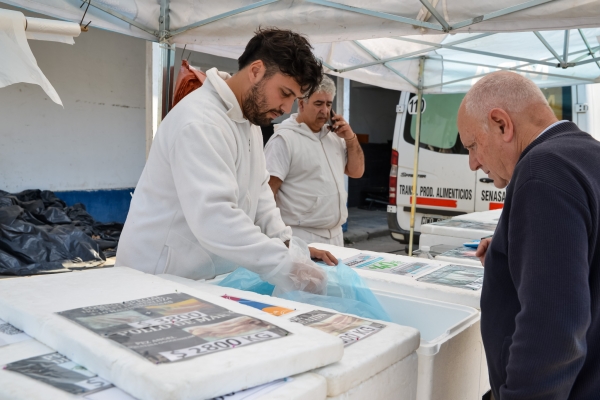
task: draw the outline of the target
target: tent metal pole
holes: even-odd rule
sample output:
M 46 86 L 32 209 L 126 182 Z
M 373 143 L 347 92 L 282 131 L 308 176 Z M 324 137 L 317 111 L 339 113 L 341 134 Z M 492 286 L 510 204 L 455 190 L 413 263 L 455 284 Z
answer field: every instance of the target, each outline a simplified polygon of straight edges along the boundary
M 585 45 L 589 52 L 589 54 L 593 59 L 594 55 L 594 54 L 597 49 L 597 47 L 595 51 L 594 52 L 591 48 L 586 38 L 581 29 L 578 29 L 578 31 Z M 600 68 L 600 63 L 599 63 L 596 61 L 597 66 Z
M 337 69 L 336 69 L 328 63 L 321 58 L 321 61 L 323 65 L 324 66 L 332 71 L 337 72 L 338 72 Z
M 495 53 L 476 50 L 468 49 L 456 46 L 452 44 L 434 44 L 430 42 L 414 39 L 406 37 L 396 37 L 393 39 L 414 43 L 434 46 L 443 49 L 451 49 L 457 51 L 470 53 L 493 57 L 526 62 L 534 64 L 538 64 L 556 67 L 556 63 L 553 63 L 530 59 L 499 54 Z
M 588 60 L 576 62 L 576 66 L 584 65 L 589 63 L 594 62 L 598 63 L 599 60 L 600 62 L 600 57 L 596 57 Z
M 395 68 L 391 67 L 386 63 L 382 64 L 391 71 L 410 84 L 414 87 L 416 88 L 418 84 L 416 84 L 403 74 L 396 70 Z M 356 40 L 354 40 L 353 43 L 354 44 L 370 55 L 370 56 L 376 60 L 380 60 L 380 58 L 367 48 L 359 42 Z
M 160 105 L 161 109 L 158 114 L 161 118 L 161 120 L 165 118 L 171 107 L 172 103 L 174 72 L 175 46 L 168 42 L 170 21 L 169 8 L 170 0 L 161 0 L 160 6 L 159 27 L 160 25 L 159 38 L 161 56 L 162 82 L 160 86 Z
M 367 63 L 359 64 L 354 66 L 341 69 L 337 70 L 337 72 L 347 72 L 352 70 L 364 68 L 375 65 L 388 63 L 389 62 L 398 61 L 418 55 L 429 52 L 436 49 L 440 47 L 440 45 L 429 42 L 425 42 L 423 43 L 431 46 L 431 47 L 416 51 L 404 54 L 399 56 L 391 57 Z M 494 35 L 494 33 L 486 33 L 448 43 L 451 44 L 458 44 L 468 42 L 489 36 Z M 394 38 L 392 39 L 400 40 L 400 38 Z
M 443 17 L 431 3 L 430 4 L 428 0 L 419 0 L 423 5 L 443 27 L 444 32 L 448 32 L 452 29 L 447 22 Z
M 565 30 L 564 44 L 563 51 L 563 59 L 566 64 L 568 61 L 569 39 L 570 41 L 570 30 L 566 29 L 568 30 Z
M 362 8 L 350 6 L 326 0 L 305 0 L 306 2 L 320 5 L 328 7 L 361 14 L 397 22 L 431 29 L 439 31 L 444 31 L 443 27 L 438 25 L 420 21 L 416 19 L 408 18 L 392 14 L 380 12 Z
M 576 63 L 581 60 L 589 56 L 590 56 L 587 49 L 583 49 L 585 50 L 580 50 L 571 52 L 570 51 L 569 56 L 573 56 L 582 53 L 587 53 L 577 58 L 572 60 L 571 63 Z M 599 50 L 600 46 L 596 47 L 589 50 L 593 53 Z M 527 64 L 520 65 L 519 68 L 526 67 L 532 65 L 531 63 L 525 63 Z M 549 57 L 551 58 L 547 58 L 540 60 L 543 61 L 548 61 L 554 58 L 555 57 Z
M 502 16 L 541 5 L 556 0 L 533 0 L 493 12 L 462 21 L 452 26 L 450 26 L 434 7 L 426 0 L 419 0 L 428 10 L 441 25 L 433 24 L 392 14 L 380 12 L 362 8 L 350 6 L 326 0 L 306 0 L 306 2 L 317 4 L 329 7 L 371 16 L 430 29 L 441 31 L 448 32 Z
M 456 23 L 450 28 L 453 30 L 476 24 L 481 22 L 502 16 L 512 13 L 527 9 L 550 2 L 554 1 L 556 0 L 533 0 L 513 6 L 506 8 L 490 13 Z
M 584 81 L 588 81 L 594 84 L 595 80 L 591 78 L 585 78 L 581 77 L 564 75 L 547 73 L 528 70 L 524 68 L 527 66 L 507 67 L 503 67 L 485 64 L 460 61 L 456 60 L 452 60 L 444 59 L 444 63 L 453 63 L 476 66 L 486 67 L 501 70 L 521 72 L 529 72 L 529 73 L 553 77 L 579 80 Z M 456 82 L 458 81 L 471 79 L 483 76 L 486 74 L 481 74 L 479 75 L 469 77 L 471 78 L 467 78 L 456 80 L 450 82 Z M 424 88 L 427 89 L 434 87 L 447 85 L 449 82 L 439 84 L 431 85 Z
M 91 0 L 80 0 L 84 3 L 87 3 L 92 6 L 106 13 L 131 25 L 136 27 L 141 30 L 148 33 L 153 36 L 158 37 L 158 32 L 139 23 L 103 5 L 96 2 L 92 3 Z
M 424 87 L 425 90 L 437 87 L 444 86 L 464 81 L 484 77 L 490 73 L 484 73 L 464 78 L 453 80 L 454 81 L 445 82 Z M 582 81 L 592 83 L 597 82 L 593 79 L 587 78 L 574 77 L 565 75 L 552 75 L 535 72 L 519 70 L 515 72 L 529 72 L 542 75 L 556 76 L 557 77 L 577 80 L 578 81 Z M 503 70 L 511 70 L 513 69 L 507 68 L 500 68 Z M 493 68 L 498 68 L 497 66 Z
M 264 0 L 258 2 L 217 15 L 197 22 L 180 28 L 170 32 L 170 36 L 178 35 L 192 29 L 194 29 L 204 25 L 206 25 L 219 20 L 254 9 L 268 5 L 280 1 L 278 0 Z
M 564 59 L 559 56 L 558 54 L 547 41 L 543 37 L 540 32 L 536 31 L 534 31 L 535 36 L 539 39 L 542 44 L 550 51 L 557 60 L 558 61 L 562 64 L 564 63 Z
M 419 77 L 418 82 L 416 123 L 414 161 L 413 172 L 411 204 L 410 223 L 409 244 L 408 255 L 412 257 L 412 250 L 414 239 L 415 213 L 416 213 L 416 196 L 418 172 L 418 162 L 420 139 L 422 106 L 423 86 L 423 82 L 425 58 L 421 57 L 419 64 Z

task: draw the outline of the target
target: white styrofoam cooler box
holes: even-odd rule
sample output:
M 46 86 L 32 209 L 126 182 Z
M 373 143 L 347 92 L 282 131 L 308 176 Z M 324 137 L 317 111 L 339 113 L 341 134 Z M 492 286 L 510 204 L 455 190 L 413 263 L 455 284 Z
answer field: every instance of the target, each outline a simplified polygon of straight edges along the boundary
M 470 255 L 476 252 L 476 248 L 467 248 L 463 246 L 460 246 L 456 248 L 438 255 L 434 257 L 436 260 L 448 262 L 454 264 L 470 265 L 471 266 L 483 267 L 481 261 L 477 258 Z M 470 252 L 469 256 L 464 256 L 464 251 Z
M 481 290 L 469 290 L 417 281 L 411 277 L 367 270 L 355 269 L 396 323 L 417 328 L 421 333 L 421 346 L 417 352 L 419 359 L 418 400 L 432 399 L 455 400 L 479 399 L 490 389 L 485 354 L 481 338 L 479 303 Z M 433 260 L 426 260 L 410 257 L 377 253 L 316 243 L 309 246 L 329 251 L 338 258 L 344 259 L 363 253 L 377 255 L 406 262 L 421 261 L 436 265 L 446 265 L 450 263 Z
M 419 333 L 415 328 L 382 322 L 386 327 L 380 331 L 345 348 L 341 361 L 312 371 L 327 379 L 327 399 L 360 400 L 364 399 L 377 400 L 386 400 L 390 399 L 403 400 L 415 399 L 416 394 L 417 362 L 416 350 L 419 346 Z M 227 295 L 295 310 L 277 318 L 290 319 L 300 314 L 318 309 L 336 312 L 325 308 L 226 287 L 221 287 L 214 284 L 222 279 L 209 283 L 195 281 L 171 275 L 159 275 L 159 277 L 188 285 L 200 291 L 219 296 Z
M 501 214 L 502 210 L 495 210 L 465 214 L 454 217 L 448 220 L 439 221 L 435 223 L 427 224 L 421 226 L 421 234 L 419 240 L 420 248 L 442 244 L 460 246 L 466 241 L 479 239 L 493 234 Z M 450 223 L 456 223 L 459 221 L 465 221 L 475 223 L 470 227 L 462 227 L 446 226 Z
M 480 261 L 473 260 L 469 259 L 455 257 L 451 257 L 438 255 L 439 256 L 435 256 L 435 259 L 440 261 L 449 262 L 447 263 L 466 265 L 470 266 L 483 267 Z
M 0 400 L 14 400 L 18 399 L 37 400 L 70 400 L 81 399 L 81 396 L 71 394 L 36 380 L 11 371 L 3 370 L 2 366 L 13 362 L 55 352 L 52 349 L 35 340 L 29 340 L 0 348 Z M 312 400 L 325 399 L 327 387 L 325 379 L 317 374 L 311 373 L 304 373 L 295 376 L 289 381 L 274 390 L 259 397 L 258 400 Z M 121 394 L 116 387 L 87 397 L 96 400 L 118 400 L 122 398 Z
M 400 293 L 406 295 L 463 305 L 479 309 L 481 292 L 480 290 L 467 290 L 460 288 L 439 285 L 420 281 L 408 276 L 361 269 L 354 269 L 372 290 L 388 291 Z M 432 265 L 440 266 L 452 264 L 444 261 L 417 258 L 392 254 L 385 254 L 355 249 L 317 243 L 314 243 L 309 246 L 329 251 L 339 259 L 344 259 L 355 256 L 361 253 L 376 255 L 391 259 L 398 260 L 407 263 L 418 262 L 425 262 Z
M 141 400 L 152 399 L 206 399 L 259 385 L 321 367 L 339 361 L 343 354 L 343 345 L 338 339 L 323 332 L 293 323 L 218 297 L 207 294 L 186 286 L 127 268 L 116 267 L 107 269 L 0 281 L 0 317 L 9 323 Z M 167 294 L 176 292 L 187 294 L 239 313 L 260 319 L 293 333 L 285 337 L 192 358 L 184 361 L 156 365 L 132 351 L 85 328 L 55 313 L 82 307 L 114 303 Z
M 477 237 L 471 238 L 466 238 L 449 236 L 421 233 L 419 240 L 419 249 L 424 250 L 436 245 L 446 245 L 459 246 L 468 241 L 475 239 L 479 239 L 486 235 L 481 235 Z
M 502 209 L 497 209 L 495 210 L 483 211 L 479 212 L 475 212 L 461 215 L 453 217 L 452 219 L 457 219 L 485 223 L 497 224 L 499 220 L 502 213 Z

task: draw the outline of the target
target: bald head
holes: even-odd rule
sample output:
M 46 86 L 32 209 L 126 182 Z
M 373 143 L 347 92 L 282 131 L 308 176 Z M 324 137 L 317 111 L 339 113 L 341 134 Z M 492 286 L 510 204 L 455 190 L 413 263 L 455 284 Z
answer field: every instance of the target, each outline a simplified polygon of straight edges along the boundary
M 461 111 L 465 112 L 467 116 L 477 119 L 487 128 L 489 114 L 492 109 L 497 108 L 504 110 L 515 119 L 524 114 L 530 122 L 539 117 L 552 119 L 554 115 L 542 91 L 530 80 L 514 72 L 500 71 L 485 76 L 474 85 L 465 96 L 461 105 Z M 539 115 L 540 110 L 543 115 Z
M 464 98 L 458 113 L 457 123 L 462 144 L 469 150 L 469 163 L 472 170 L 481 169 L 491 177 L 497 187 L 505 187 L 511 179 L 515 167 L 523 150 L 546 128 L 558 120 L 557 119 L 540 89 L 531 81 L 516 73 L 502 71 L 487 75 L 474 85 Z

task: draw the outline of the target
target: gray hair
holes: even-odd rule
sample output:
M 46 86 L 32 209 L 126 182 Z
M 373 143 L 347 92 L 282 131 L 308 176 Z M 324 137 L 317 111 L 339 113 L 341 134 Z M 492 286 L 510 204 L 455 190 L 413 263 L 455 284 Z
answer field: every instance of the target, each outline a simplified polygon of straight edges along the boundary
M 319 92 L 323 92 L 330 95 L 334 98 L 336 94 L 336 87 L 332 79 L 328 77 L 328 76 L 324 74 L 321 82 L 318 87 L 317 87 L 313 93 L 313 94 Z
M 542 91 L 530 80 L 514 72 L 498 71 L 484 77 L 475 84 L 468 92 L 463 100 L 463 104 L 467 115 L 474 118 L 479 119 L 488 129 L 488 113 L 495 108 L 500 108 L 513 115 L 524 111 L 531 105 L 540 104 L 548 106 L 548 103 Z

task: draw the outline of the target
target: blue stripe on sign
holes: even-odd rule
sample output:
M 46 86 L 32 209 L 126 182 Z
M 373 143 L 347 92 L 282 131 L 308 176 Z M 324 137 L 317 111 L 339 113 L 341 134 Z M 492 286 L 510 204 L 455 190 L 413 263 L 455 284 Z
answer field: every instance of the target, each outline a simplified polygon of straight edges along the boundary
M 83 203 L 88 211 L 97 222 L 125 222 L 129 210 L 131 199 L 131 194 L 135 188 L 126 188 L 124 189 L 113 189 L 82 191 L 61 191 L 53 192 L 70 206 L 76 203 Z

